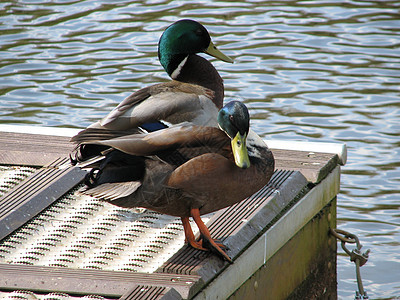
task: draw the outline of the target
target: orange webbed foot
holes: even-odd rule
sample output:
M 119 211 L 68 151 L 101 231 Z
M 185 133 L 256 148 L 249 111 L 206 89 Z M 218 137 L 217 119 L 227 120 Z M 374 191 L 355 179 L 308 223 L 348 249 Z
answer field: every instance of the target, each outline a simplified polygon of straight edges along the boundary
M 222 249 L 230 250 L 229 249 L 229 248 L 223 244 L 220 240 L 216 239 L 213 239 L 213 240 L 217 246 L 221 248 Z M 201 235 L 201 237 L 197 240 L 200 241 L 202 242 L 203 240 L 203 235 Z M 208 242 L 208 239 L 206 239 L 206 242 Z
M 201 240 L 203 248 L 206 244 L 207 245 L 209 249 L 215 252 L 221 256 L 226 260 L 231 263 L 233 263 L 232 259 L 226 254 L 224 250 L 221 250 L 227 248 L 223 244 L 218 241 L 216 241 L 212 238 L 210 233 L 208 229 L 204 223 L 201 219 L 199 209 L 192 209 L 191 211 L 191 215 L 199 229 L 201 235 L 202 241 Z
M 202 241 L 196 241 L 195 237 L 191 228 L 190 222 L 188 217 L 183 217 L 181 218 L 184 229 L 185 237 L 185 242 L 186 242 L 191 246 L 196 249 L 204 251 L 208 251 L 208 249 L 204 248 L 202 245 Z
M 223 249 L 227 249 L 228 248 L 219 241 L 212 238 L 208 229 L 204 223 L 201 219 L 199 209 L 191 209 L 191 215 L 196 223 L 199 229 L 201 237 L 197 242 L 195 238 L 189 221 L 189 217 L 183 217 L 181 218 L 184 229 L 185 237 L 185 241 L 190 244 L 193 248 L 204 251 L 211 251 L 218 254 L 224 259 L 231 263 L 232 263 L 231 258 L 227 255 Z

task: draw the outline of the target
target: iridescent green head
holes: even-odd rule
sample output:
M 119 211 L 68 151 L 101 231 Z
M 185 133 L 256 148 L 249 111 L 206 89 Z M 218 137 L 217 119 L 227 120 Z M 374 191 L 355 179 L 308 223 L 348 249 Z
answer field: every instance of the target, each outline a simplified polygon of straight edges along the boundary
M 160 39 L 158 47 L 158 53 L 159 59 L 166 72 L 171 76 L 172 74 L 183 60 L 189 55 L 203 52 L 215 57 L 223 61 L 229 62 L 233 62 L 233 60 L 218 50 L 214 45 L 206 28 L 199 23 L 195 21 L 187 19 L 176 21 L 165 30 Z
M 250 162 L 247 150 L 246 143 L 247 135 L 248 135 L 250 119 L 248 110 L 246 106 L 242 103 L 238 101 L 231 101 L 224 106 L 219 112 L 218 117 L 218 123 L 221 129 L 230 137 L 231 141 L 232 151 L 234 156 L 235 162 L 237 166 L 244 169 L 250 167 Z

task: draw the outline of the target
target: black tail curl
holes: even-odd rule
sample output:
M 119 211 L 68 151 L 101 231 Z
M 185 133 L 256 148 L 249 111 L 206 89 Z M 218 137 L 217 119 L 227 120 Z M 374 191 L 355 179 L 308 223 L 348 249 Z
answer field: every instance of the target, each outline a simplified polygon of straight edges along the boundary
M 84 182 L 87 187 L 90 188 L 94 187 L 98 185 L 98 181 L 101 176 L 102 172 L 103 171 L 99 168 L 92 168 L 86 175 L 84 179 Z
M 103 155 L 103 152 L 110 148 L 110 147 L 102 145 L 88 144 L 81 144 L 76 147 L 73 152 L 69 155 L 71 164 L 74 166 L 79 163 L 85 162 L 86 161 L 97 156 Z

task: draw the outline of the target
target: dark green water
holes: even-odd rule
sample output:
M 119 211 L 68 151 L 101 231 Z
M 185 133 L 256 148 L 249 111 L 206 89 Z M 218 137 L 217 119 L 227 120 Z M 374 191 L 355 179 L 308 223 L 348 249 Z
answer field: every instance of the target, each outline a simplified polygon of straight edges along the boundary
M 341 192 L 338 198 L 338 227 L 358 235 L 365 249 L 371 248 L 370 260 L 361 269 L 364 285 L 371 299 L 400 298 L 400 32 L 399 1 L 193 1 L 20 1 L 0 2 L 0 124 L 27 124 L 63 127 L 83 127 L 100 118 L 131 92 L 146 85 L 168 79 L 157 60 L 156 47 L 160 34 L 166 26 L 180 18 L 191 18 L 202 22 L 209 30 L 217 46 L 236 60 L 234 65 L 213 61 L 225 81 L 227 99 L 239 99 L 250 107 L 253 129 L 265 138 L 309 141 L 346 143 L 349 149 L 347 165 L 342 169 Z M 340 299 L 353 299 L 356 288 L 354 266 L 340 249 L 338 260 L 338 293 Z

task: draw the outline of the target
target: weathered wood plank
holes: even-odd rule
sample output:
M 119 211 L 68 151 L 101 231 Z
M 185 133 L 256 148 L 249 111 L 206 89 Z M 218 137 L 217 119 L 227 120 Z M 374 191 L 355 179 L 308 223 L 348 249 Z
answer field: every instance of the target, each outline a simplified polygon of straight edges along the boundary
M 15 165 L 24 165 L 43 166 L 58 158 L 67 157 L 70 152 L 75 146 L 69 142 L 70 138 L 63 136 L 55 136 L 35 134 L 15 133 L 2 132 L 0 135 L 0 164 Z M 276 160 L 276 169 L 294 170 L 302 172 L 305 177 L 311 182 L 316 183 L 323 179 L 338 163 L 338 158 L 336 154 L 302 151 L 272 149 Z
M 2 132 L 0 135 L 0 164 L 42 166 L 60 157 L 68 157 L 69 153 L 73 150 L 74 146 L 70 141 L 70 137 L 58 136 L 51 136 L 35 134 L 12 133 Z M 276 160 L 276 168 L 280 169 L 300 171 L 311 183 L 319 183 L 339 162 L 337 154 L 302 151 L 272 149 Z
M 280 169 L 289 170 L 299 171 L 306 177 L 308 181 L 315 184 L 319 182 L 323 179 L 338 165 L 339 161 L 337 154 L 327 153 L 323 153 L 303 151 L 285 150 L 275 149 L 271 149 L 274 155 L 275 159 L 275 165 L 276 169 Z
M 74 147 L 74 145 L 68 141 L 71 139 L 68 137 L 18 133 L 0 132 L 0 164 L 13 165 L 43 166 L 59 158 L 68 157 L 69 154 Z

